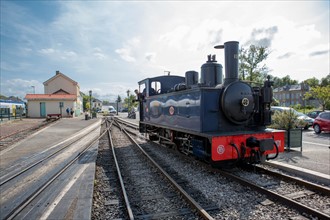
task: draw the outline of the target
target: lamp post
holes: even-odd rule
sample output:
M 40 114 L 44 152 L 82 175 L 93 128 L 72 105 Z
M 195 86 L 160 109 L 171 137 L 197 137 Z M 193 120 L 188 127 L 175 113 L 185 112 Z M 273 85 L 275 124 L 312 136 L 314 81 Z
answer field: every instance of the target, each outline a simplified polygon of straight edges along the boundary
M 118 115 L 118 110 L 119 112 L 118 105 L 118 98 L 116 101 L 116 108 L 117 110 L 116 115 Z
M 92 115 L 91 111 L 92 107 L 92 103 L 91 99 L 92 95 L 92 90 L 89 91 L 90 103 L 90 118 Z
M 129 98 L 130 90 L 127 90 L 128 104 L 128 113 L 129 111 Z

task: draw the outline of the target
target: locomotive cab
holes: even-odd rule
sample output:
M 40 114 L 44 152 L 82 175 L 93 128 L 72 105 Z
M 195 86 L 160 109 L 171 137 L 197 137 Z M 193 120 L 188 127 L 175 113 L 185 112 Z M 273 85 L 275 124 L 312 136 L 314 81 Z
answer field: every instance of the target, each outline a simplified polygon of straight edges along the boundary
M 186 82 L 184 77 L 167 75 L 169 76 L 162 76 L 151 78 L 147 78 L 139 82 L 138 81 L 139 87 L 139 92 L 145 97 L 162 94 L 170 92 L 175 85 Z
M 141 121 L 145 121 L 145 116 L 148 115 L 149 111 L 150 97 L 154 97 L 153 96 L 165 94 L 171 92 L 175 86 L 181 84 L 185 82 L 185 78 L 180 76 L 174 76 L 168 75 L 166 76 L 160 76 L 151 78 L 147 78 L 138 82 L 139 86 L 139 96 L 138 94 L 139 102 L 140 126 L 140 132 L 146 132 L 146 129 L 145 124 L 141 124 Z

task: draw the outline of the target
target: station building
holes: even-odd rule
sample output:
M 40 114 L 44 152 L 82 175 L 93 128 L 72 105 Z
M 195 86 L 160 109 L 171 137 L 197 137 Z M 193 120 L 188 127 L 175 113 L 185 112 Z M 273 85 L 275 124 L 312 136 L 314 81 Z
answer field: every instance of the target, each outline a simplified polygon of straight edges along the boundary
M 97 111 L 101 110 L 103 105 L 101 100 L 94 98 L 92 101 L 92 106 L 91 107 Z
M 278 100 L 280 106 L 285 106 L 287 107 L 299 104 L 304 107 L 308 105 L 310 105 L 316 108 L 320 107 L 320 105 L 317 99 L 313 98 L 308 98 L 310 99 L 306 100 L 304 98 L 305 93 L 309 91 L 310 87 L 306 84 L 302 83 L 301 84 L 293 85 L 288 85 L 276 88 L 273 90 L 274 98 Z
M 71 114 L 67 115 L 66 109 L 68 108 L 73 110 L 73 117 L 79 116 L 83 110 L 83 99 L 80 93 L 80 87 L 78 83 L 59 71 L 56 71 L 55 75 L 43 83 L 44 85 L 44 94 L 26 94 L 25 98 L 27 101 L 27 117 L 40 118 L 46 118 L 50 114 L 59 114 L 63 117 L 71 117 Z

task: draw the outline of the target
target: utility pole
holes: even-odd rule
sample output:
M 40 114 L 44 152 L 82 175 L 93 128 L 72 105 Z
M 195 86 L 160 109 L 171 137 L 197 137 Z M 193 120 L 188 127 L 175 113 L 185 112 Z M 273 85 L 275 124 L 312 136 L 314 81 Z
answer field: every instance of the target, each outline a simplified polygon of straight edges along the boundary
M 129 111 L 129 106 L 130 108 L 129 104 L 130 105 L 129 101 L 130 102 L 129 98 L 130 90 L 127 90 L 128 104 L 128 113 Z

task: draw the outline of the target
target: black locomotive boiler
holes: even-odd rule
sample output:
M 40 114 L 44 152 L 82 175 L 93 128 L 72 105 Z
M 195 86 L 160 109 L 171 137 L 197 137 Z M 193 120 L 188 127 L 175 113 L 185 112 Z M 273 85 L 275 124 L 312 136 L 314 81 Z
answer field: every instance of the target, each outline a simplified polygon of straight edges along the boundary
M 216 47 L 220 49 L 224 48 L 225 60 L 225 77 L 223 81 L 222 65 L 216 62 L 215 55 L 209 55 L 206 63 L 201 66 L 200 82 L 198 78 L 198 72 L 194 71 L 185 72 L 185 77 L 168 75 L 145 79 L 139 82 L 139 93 L 140 114 L 139 129 L 141 133 L 148 133 L 150 140 L 158 140 L 162 143 L 176 148 L 183 153 L 192 155 L 216 165 L 223 165 L 241 161 L 251 163 L 256 163 L 275 158 L 279 152 L 284 152 L 284 131 L 274 130 L 265 128 L 271 123 L 270 105 L 272 98 L 272 82 L 267 79 L 262 87 L 253 87 L 247 83 L 239 80 L 238 75 L 238 56 L 239 42 L 231 41 Z

